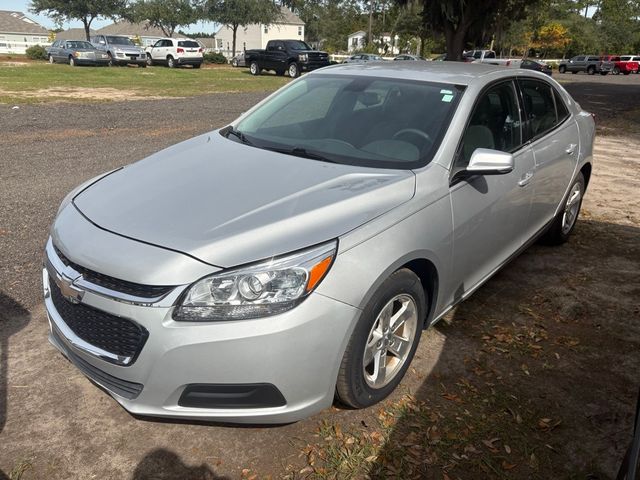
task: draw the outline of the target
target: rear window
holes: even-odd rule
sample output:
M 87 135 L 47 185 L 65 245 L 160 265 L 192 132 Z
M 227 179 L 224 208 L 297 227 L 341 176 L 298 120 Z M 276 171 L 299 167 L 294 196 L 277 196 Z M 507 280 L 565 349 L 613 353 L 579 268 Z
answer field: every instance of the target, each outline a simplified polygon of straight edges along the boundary
M 195 48 L 199 48 L 199 44 L 195 41 L 178 41 L 178 46 L 180 47 Z
M 624 61 L 629 61 L 633 58 L 630 56 L 623 56 L 619 58 L 621 59 L 619 60 Z

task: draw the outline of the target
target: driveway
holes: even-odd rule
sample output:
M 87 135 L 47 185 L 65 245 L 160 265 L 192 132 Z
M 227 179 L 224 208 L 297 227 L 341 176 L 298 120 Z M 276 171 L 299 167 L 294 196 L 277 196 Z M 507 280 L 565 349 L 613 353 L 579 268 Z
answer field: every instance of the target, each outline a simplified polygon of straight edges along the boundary
M 134 418 L 73 368 L 46 340 L 48 326 L 41 298 L 40 276 L 43 245 L 60 201 L 72 187 L 99 173 L 129 163 L 186 138 L 222 126 L 267 94 L 224 94 L 182 99 L 106 103 L 27 105 L 16 109 L 0 104 L 0 390 L 0 474 L 31 478 L 168 479 L 346 477 L 449 478 L 471 478 L 483 469 L 487 477 L 544 478 L 591 474 L 598 478 L 611 478 L 629 438 L 640 367 L 640 310 L 638 306 L 640 259 L 640 169 L 638 165 L 640 110 L 632 110 L 628 99 L 640 97 L 640 77 L 558 76 L 577 101 L 600 116 L 594 172 L 575 234 L 567 245 L 554 249 L 534 245 L 438 325 L 424 334 L 414 363 L 400 389 L 385 404 L 358 412 L 333 407 L 297 424 L 274 427 L 240 427 Z

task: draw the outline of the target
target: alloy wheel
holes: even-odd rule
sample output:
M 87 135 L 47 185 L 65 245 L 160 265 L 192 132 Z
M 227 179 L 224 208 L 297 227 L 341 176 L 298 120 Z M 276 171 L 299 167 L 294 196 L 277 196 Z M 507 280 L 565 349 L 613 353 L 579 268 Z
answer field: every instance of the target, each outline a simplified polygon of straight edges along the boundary
M 577 219 L 579 211 L 582 194 L 582 185 L 577 181 L 573 186 L 571 190 L 564 209 L 562 221 L 562 233 L 566 234 L 571 230 Z

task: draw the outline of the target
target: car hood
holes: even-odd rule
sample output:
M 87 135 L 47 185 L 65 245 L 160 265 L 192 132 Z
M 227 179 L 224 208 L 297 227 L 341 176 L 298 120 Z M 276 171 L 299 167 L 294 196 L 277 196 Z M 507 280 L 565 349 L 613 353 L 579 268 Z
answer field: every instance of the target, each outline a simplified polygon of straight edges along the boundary
M 212 132 L 176 145 L 104 177 L 75 196 L 73 201 L 77 209 L 87 218 L 101 228 L 126 237 L 188 254 L 212 265 L 226 267 L 238 265 L 285 253 L 333 239 L 379 216 L 412 198 L 415 190 L 415 176 L 410 170 L 389 170 L 334 164 L 267 151 L 245 145 L 223 137 L 217 132 Z

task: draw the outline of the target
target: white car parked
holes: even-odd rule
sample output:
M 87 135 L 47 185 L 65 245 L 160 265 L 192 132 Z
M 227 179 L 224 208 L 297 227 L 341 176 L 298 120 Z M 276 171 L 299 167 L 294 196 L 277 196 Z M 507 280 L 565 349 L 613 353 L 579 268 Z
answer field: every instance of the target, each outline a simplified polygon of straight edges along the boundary
M 147 47 L 145 50 L 147 58 L 147 65 L 162 64 L 166 64 L 169 68 L 173 68 L 184 65 L 191 65 L 195 68 L 200 68 L 203 61 L 203 49 L 199 43 L 194 40 L 186 38 L 165 38 L 159 40 L 152 46 Z

